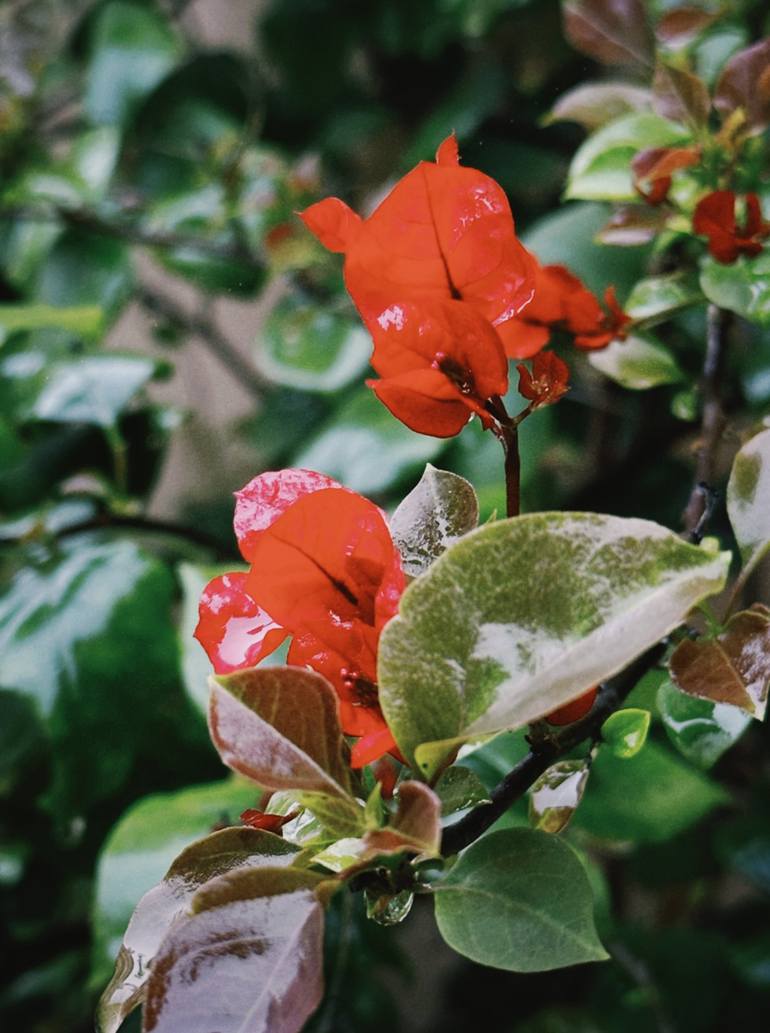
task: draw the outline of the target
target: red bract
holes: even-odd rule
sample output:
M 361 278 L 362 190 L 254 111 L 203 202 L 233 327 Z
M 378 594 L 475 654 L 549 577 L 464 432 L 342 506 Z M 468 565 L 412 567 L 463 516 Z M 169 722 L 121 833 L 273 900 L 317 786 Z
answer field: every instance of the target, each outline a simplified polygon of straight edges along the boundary
M 295 811 L 285 815 L 274 814 L 261 811 L 257 809 L 250 808 L 241 813 L 240 817 L 242 822 L 250 827 L 270 832 L 279 835 L 283 826 L 297 817 L 299 811 Z
M 368 382 L 380 399 L 395 416 L 415 431 L 440 437 L 452 436 L 460 431 L 474 412 L 486 427 L 492 423 L 484 403 L 491 397 L 504 394 L 508 386 L 507 362 L 501 341 L 491 324 L 465 303 L 454 301 L 435 302 L 426 300 L 393 304 L 381 313 L 372 331 L 375 345 L 371 363 L 383 379 Z
M 758 198 L 755 193 L 746 194 L 745 202 L 746 209 L 744 226 L 740 227 L 736 223 L 735 206 L 736 196 L 733 191 L 721 190 L 707 195 L 698 203 L 693 216 L 693 232 L 707 237 L 709 253 L 719 262 L 730 265 L 742 254 L 749 256 L 757 255 L 763 248 L 762 242 L 770 233 L 770 223 L 763 220 Z
M 553 352 L 546 351 L 538 354 L 532 359 L 532 372 L 523 364 L 518 365 L 519 379 L 518 389 L 521 395 L 530 401 L 532 409 L 557 402 L 568 391 L 569 370 L 568 365 Z
M 652 205 L 658 205 L 667 199 L 669 190 L 672 184 L 672 172 L 695 165 L 700 159 L 700 149 L 694 146 L 686 148 L 650 148 L 638 152 L 631 163 L 635 188 L 642 198 Z
M 537 267 L 533 300 L 520 317 L 501 328 L 501 335 L 507 356 L 514 359 L 527 359 L 541 351 L 550 340 L 552 329 L 561 328 L 575 335 L 574 343 L 577 347 L 592 349 L 604 347 L 615 337 L 624 337 L 624 328 L 630 321 L 617 303 L 613 288 L 608 288 L 605 297 L 609 315 L 602 307 L 593 293 L 587 289 L 579 278 L 562 265 L 548 265 Z
M 394 302 L 406 299 L 463 300 L 496 326 L 514 317 L 529 302 L 533 287 L 532 259 L 515 235 L 514 222 L 505 194 L 496 182 L 476 169 L 460 167 L 456 141 L 453 135 L 441 143 L 434 162 L 421 162 L 401 179 L 372 214 L 363 220 L 338 198 L 327 198 L 303 211 L 300 217 L 326 248 L 345 254 L 345 283 L 369 330 L 374 331 L 381 314 Z
M 341 724 L 346 733 L 359 736 L 378 735 L 379 755 L 395 747 L 378 705 L 376 681 L 377 644 L 382 627 L 394 615 L 405 584 L 400 558 L 379 507 L 322 475 L 301 469 L 262 473 L 238 493 L 234 523 L 242 554 L 252 565 L 248 573 L 229 574 L 212 580 L 201 596 L 196 636 L 205 648 L 218 674 L 254 665 L 292 634 L 288 663 L 311 667 L 328 678 L 339 694 Z

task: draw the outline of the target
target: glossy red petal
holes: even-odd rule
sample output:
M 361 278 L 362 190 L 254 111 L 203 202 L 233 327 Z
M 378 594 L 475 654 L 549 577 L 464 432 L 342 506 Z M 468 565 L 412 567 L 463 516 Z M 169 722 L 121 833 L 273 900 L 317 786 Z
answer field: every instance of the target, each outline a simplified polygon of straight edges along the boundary
M 286 469 L 262 473 L 253 479 L 239 491 L 235 493 L 236 501 L 234 517 L 234 528 L 241 553 L 246 561 L 251 561 L 254 547 L 260 535 L 279 517 L 300 498 L 319 490 L 342 487 L 331 478 L 317 472 L 303 469 Z
M 451 437 L 460 432 L 470 418 L 472 410 L 463 400 L 457 389 L 453 387 L 443 374 L 430 369 L 424 369 L 376 381 L 367 381 L 379 399 L 394 416 L 415 432 L 437 437 Z
M 511 359 L 527 359 L 539 352 L 548 344 L 551 334 L 550 326 L 527 322 L 516 317 L 497 327 L 507 357 Z
M 395 739 L 383 721 L 383 727 L 376 731 L 371 732 L 359 739 L 353 746 L 351 752 L 351 767 L 357 769 L 374 762 L 388 753 L 396 746 Z
M 199 605 L 199 619 L 194 635 L 206 651 L 217 674 L 224 674 L 240 668 L 253 666 L 276 649 L 287 636 L 288 632 L 274 621 L 256 602 L 246 589 L 247 574 L 243 573 L 231 573 L 213 579 L 203 591 Z
M 437 165 L 457 166 L 459 163 L 459 154 L 457 138 L 453 131 L 439 146 L 436 152 L 435 159 Z
M 306 226 L 329 251 L 340 253 L 345 253 L 351 245 L 360 230 L 362 221 L 359 215 L 340 199 L 331 197 L 316 203 L 298 214 Z

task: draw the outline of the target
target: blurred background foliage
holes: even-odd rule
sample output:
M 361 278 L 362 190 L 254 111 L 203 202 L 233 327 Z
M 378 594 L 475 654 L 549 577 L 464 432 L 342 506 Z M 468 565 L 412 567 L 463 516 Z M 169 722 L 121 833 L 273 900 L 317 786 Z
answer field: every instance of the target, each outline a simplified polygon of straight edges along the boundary
M 389 508 L 416 482 L 427 460 L 465 475 L 476 485 L 486 517 L 503 506 L 499 445 L 472 424 L 453 442 L 417 436 L 395 421 L 363 385 L 369 343 L 342 288 L 339 262 L 313 242 L 292 213 L 331 191 L 366 211 L 401 174 L 455 129 L 465 163 L 481 167 L 506 188 L 523 238 L 544 262 L 564 261 L 596 291 L 614 282 L 622 300 L 651 260 L 648 247 L 601 247 L 592 240 L 608 216 L 602 203 L 560 201 L 569 162 L 584 133 L 573 123 L 550 124 L 546 115 L 566 88 L 607 74 L 569 47 L 555 0 L 5 0 L 0 9 L 0 890 L 3 1025 L 30 1033 L 85 1032 L 132 907 L 183 845 L 254 804 L 249 788 L 224 777 L 204 726 L 206 660 L 190 638 L 198 592 L 219 563 L 232 570 L 231 493 L 262 469 L 297 464 L 325 471 Z M 572 834 L 591 872 L 611 964 L 525 978 L 481 968 L 449 954 L 420 910 L 394 935 L 361 921 L 357 901 L 339 901 L 329 923 L 328 997 L 310 1027 L 318 1033 L 492 1029 L 505 1033 L 759 1030 L 770 1007 L 770 769 L 765 728 L 754 727 L 729 754 L 686 743 L 686 722 L 708 724 L 709 712 L 674 715 L 658 683 L 639 686 L 639 703 L 657 714 L 651 745 L 632 765 L 598 773 Z M 695 433 L 693 390 L 702 354 L 703 318 L 687 312 L 667 328 L 684 379 L 642 394 L 623 391 L 571 354 L 575 385 L 563 405 L 540 412 L 522 428 L 524 507 L 585 509 L 645 516 L 677 528 L 689 491 Z M 770 334 L 745 325 L 737 330 L 727 399 L 735 433 L 770 404 Z M 768 29 L 765 4 L 742 0 L 703 37 L 698 61 L 712 79 L 729 55 Z M 521 753 L 521 738 L 503 736 L 475 757 L 476 771 L 491 786 Z M 730 536 L 721 510 L 713 530 Z M 665 744 L 678 737 L 686 762 Z M 504 821 L 526 821 L 519 806 Z

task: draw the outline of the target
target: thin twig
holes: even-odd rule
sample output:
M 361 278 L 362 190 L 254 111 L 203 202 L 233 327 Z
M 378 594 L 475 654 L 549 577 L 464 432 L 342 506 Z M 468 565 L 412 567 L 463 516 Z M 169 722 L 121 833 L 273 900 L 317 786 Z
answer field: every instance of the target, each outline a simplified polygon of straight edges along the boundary
M 529 752 L 490 793 L 490 802 L 480 804 L 444 832 L 441 851 L 444 856 L 455 854 L 477 839 L 517 800 L 529 789 L 540 775 L 558 759 L 587 739 L 598 739 L 603 722 L 619 708 L 644 673 L 656 664 L 663 654 L 664 643 L 657 643 L 625 669 L 620 675 L 601 687 L 593 707 L 586 717 L 565 727 L 555 734 L 537 741 Z
M 264 388 L 264 382 L 255 369 L 222 333 L 214 322 L 202 315 L 191 315 L 167 296 L 143 285 L 137 291 L 137 299 L 148 312 L 157 317 L 172 324 L 187 334 L 197 337 L 239 383 L 247 389 L 256 400 L 261 400 Z
M 202 548 L 213 554 L 218 560 L 234 560 L 236 556 L 233 550 L 225 547 L 217 540 L 209 535 L 195 528 L 145 516 L 116 514 L 105 511 L 93 517 L 68 526 L 57 532 L 56 539 L 62 539 L 96 531 L 124 530 L 171 537 L 186 541 L 198 548 Z
M 711 303 L 707 310 L 707 331 L 706 350 L 700 387 L 702 399 L 702 413 L 700 437 L 695 474 L 695 482 L 683 518 L 685 531 L 697 541 L 698 528 L 706 509 L 707 497 L 704 489 L 713 483 L 716 471 L 718 446 L 726 423 L 721 398 L 721 383 L 725 360 L 726 336 L 729 320 L 729 313 Z

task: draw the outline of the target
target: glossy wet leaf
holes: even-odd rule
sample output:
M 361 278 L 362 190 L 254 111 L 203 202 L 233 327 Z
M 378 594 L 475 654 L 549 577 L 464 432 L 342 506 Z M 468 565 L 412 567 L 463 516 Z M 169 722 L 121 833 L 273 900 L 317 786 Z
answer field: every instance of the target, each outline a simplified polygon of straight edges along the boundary
M 478 500 L 473 486 L 465 479 L 451 472 L 440 470 L 428 464 L 419 482 L 397 507 L 389 522 L 390 532 L 401 554 L 404 570 L 410 576 L 415 577 L 427 570 L 431 563 L 453 542 L 476 527 L 478 523 L 479 509 Z
M 85 102 L 87 113 L 93 122 L 105 124 L 126 122 L 143 99 L 173 67 L 180 55 L 180 46 L 168 25 L 158 12 L 142 4 L 125 0 L 111 0 L 99 10 L 91 29 L 90 56 L 87 73 Z
M 455 543 L 402 596 L 399 613 L 382 632 L 379 656 L 380 700 L 389 725 L 406 756 L 412 758 L 420 745 L 520 727 L 571 701 L 620 670 L 679 623 L 699 600 L 719 590 L 724 582 L 728 556 L 713 556 L 685 543 L 668 530 L 651 522 L 592 514 L 545 513 L 487 524 Z M 439 744 L 422 766 L 429 775 L 449 749 Z
M 532 829 L 512 829 L 493 833 L 481 838 L 464 852 L 445 878 L 435 887 L 435 910 L 439 931 L 451 948 L 479 963 L 516 972 L 544 971 L 607 958 L 594 928 L 592 893 L 583 866 L 569 846 L 560 839 Z
M 320 877 L 298 870 L 260 868 L 239 870 L 216 878 L 193 897 L 192 914 L 176 922 L 162 943 L 151 972 L 144 1011 L 143 1033 L 242 1033 L 298 1033 L 321 1000 L 323 989 L 323 907 L 314 892 Z
M 548 114 L 546 122 L 562 121 L 567 120 L 577 122 L 589 131 L 595 130 L 610 121 L 632 112 L 649 108 L 651 97 L 649 89 L 619 81 L 606 82 L 602 81 L 580 84 L 561 96 Z
M 601 735 L 605 745 L 615 756 L 621 759 L 629 759 L 637 755 L 645 744 L 650 725 L 651 715 L 649 711 L 637 708 L 624 708 L 613 713 L 603 724 L 601 730 Z
M 304 391 L 335 392 L 361 376 L 367 368 L 371 349 L 371 339 L 352 312 L 342 312 L 286 298 L 270 314 L 255 350 L 255 360 L 260 370 L 273 382 Z
M 588 138 L 575 153 L 570 167 L 565 197 L 589 200 L 630 201 L 639 199 L 632 180 L 631 161 L 637 152 L 646 148 L 664 147 L 687 142 L 688 134 L 680 127 L 649 111 L 631 113 L 609 122 Z
M 536 780 L 529 792 L 529 820 L 532 827 L 554 835 L 564 830 L 569 823 L 584 794 L 590 771 L 589 765 L 583 760 L 564 760 L 556 763 L 550 767 Z
M 489 797 L 487 788 L 475 772 L 469 768 L 458 765 L 447 768 L 433 788 L 441 803 L 441 814 L 445 817 L 482 802 L 488 802 Z
M 625 341 L 615 340 L 606 348 L 590 353 L 588 357 L 590 364 L 596 369 L 626 389 L 637 390 L 646 390 L 657 386 L 674 383 L 684 379 L 684 375 L 671 352 L 652 336 L 637 333 L 630 335 Z
M 216 832 L 188 846 L 174 861 L 161 882 L 142 897 L 133 913 L 125 933 L 113 977 L 100 999 L 97 1015 L 100 1033 L 114 1033 L 128 1014 L 143 1001 L 152 962 L 165 936 L 173 924 L 185 915 L 195 893 L 209 880 L 227 872 L 246 867 L 265 866 L 275 867 L 291 864 L 298 849 L 277 836 L 251 828 L 233 827 Z
M 391 821 L 384 828 L 367 832 L 365 839 L 368 846 L 381 852 L 406 849 L 428 854 L 438 854 L 441 836 L 441 802 L 436 794 L 424 783 L 413 781 L 403 781 L 398 788 L 396 798 L 397 810 Z
M 727 488 L 727 506 L 731 524 L 740 548 L 744 567 L 750 569 L 760 562 L 770 546 L 770 429 L 766 429 L 751 438 L 736 454 Z
M 447 448 L 447 440 L 414 433 L 394 418 L 368 389 L 362 389 L 344 402 L 331 421 L 310 440 L 294 459 L 295 466 L 321 471 L 333 477 L 351 489 L 365 495 L 377 495 L 421 470 L 426 462 L 432 461 Z M 371 456 L 377 456 L 377 461 L 373 462 Z
M 570 42 L 580 51 L 600 62 L 611 65 L 635 65 L 648 66 L 652 57 L 652 41 L 644 3 L 640 0 L 563 0 L 562 7 L 565 33 Z
M 136 355 L 112 355 L 104 354 L 87 356 L 58 364 L 52 369 L 33 407 L 32 414 L 36 419 L 65 423 L 89 423 L 106 428 L 115 426 L 121 414 L 136 395 L 154 377 L 157 367 L 152 359 Z
M 593 764 L 589 786 L 573 823 L 600 839 L 611 841 L 662 842 L 694 825 L 713 809 L 729 800 L 726 791 L 669 750 L 655 742 L 648 741 L 640 752 L 630 759 L 617 758 L 611 751 L 600 750 Z
M 94 940 L 92 955 L 93 983 L 101 988 L 108 980 L 132 913 L 142 896 L 161 880 L 171 864 L 189 845 L 205 836 L 220 824 L 236 825 L 242 811 L 256 803 L 259 792 L 252 784 L 233 778 L 227 780 L 146 797 L 131 806 L 113 827 L 102 848 L 97 867 L 92 916 Z
M 410 912 L 414 899 L 414 894 L 408 889 L 395 894 L 375 894 L 370 891 L 366 891 L 366 914 L 369 919 L 383 926 L 390 926 L 398 924 L 406 918 Z
M 700 286 L 708 300 L 721 307 L 725 308 L 762 327 L 770 327 L 770 252 L 766 249 L 754 258 L 739 257 L 733 264 L 723 264 L 708 256 L 703 259 L 700 278 Z
M 738 740 L 751 722 L 751 717 L 737 707 L 692 696 L 679 690 L 667 680 L 658 690 L 657 705 L 666 733 L 673 744 L 684 757 L 701 769 L 708 769 Z
M 264 787 L 274 790 L 296 790 L 345 797 L 350 783 L 349 769 L 343 756 L 343 738 L 339 722 L 337 698 L 333 688 L 323 677 L 303 667 L 250 668 L 212 679 L 209 721 L 212 738 L 225 763 Z
M 672 680 L 679 689 L 693 696 L 738 707 L 759 720 L 764 718 L 770 686 L 770 613 L 763 608 L 741 611 L 730 618 L 724 630 L 714 638 L 684 639 L 678 644 L 669 661 L 669 669 Z
M 682 308 L 702 302 L 703 298 L 697 282 L 693 278 L 678 272 L 659 276 L 644 277 L 635 284 L 623 307 L 627 314 L 637 321 L 648 321 L 668 318 Z
M 3 304 L 0 307 L 0 341 L 9 334 L 19 331 L 36 330 L 49 327 L 66 330 L 85 338 L 92 338 L 100 333 L 102 326 L 102 312 L 99 306 L 94 305 L 65 308 L 59 308 L 47 305 Z

